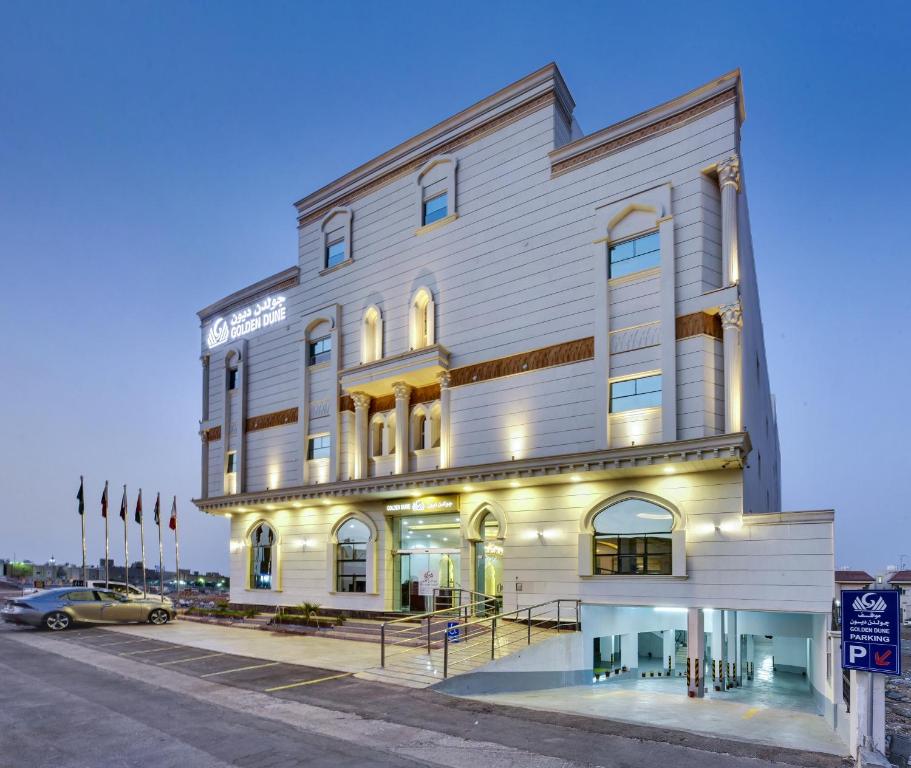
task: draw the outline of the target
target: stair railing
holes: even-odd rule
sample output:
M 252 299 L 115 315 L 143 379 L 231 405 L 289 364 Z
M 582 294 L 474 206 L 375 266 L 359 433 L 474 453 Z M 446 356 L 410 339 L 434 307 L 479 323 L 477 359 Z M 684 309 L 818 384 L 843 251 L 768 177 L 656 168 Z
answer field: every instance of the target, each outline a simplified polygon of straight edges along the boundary
M 580 600 L 570 599 L 557 599 L 488 617 L 462 621 L 457 626 L 448 628 L 443 639 L 443 678 L 448 677 L 450 670 L 465 666 L 479 658 L 496 659 L 499 650 L 500 655 L 513 644 L 531 645 L 535 637 L 550 636 L 555 632 L 580 630 Z M 472 636 L 476 639 L 489 631 L 489 643 L 474 642 Z M 456 643 L 465 643 L 457 647 Z
M 439 645 L 451 629 L 447 624 L 454 623 L 464 627 L 478 609 L 489 605 L 490 597 L 485 595 L 483 600 L 455 605 L 422 614 L 413 614 L 383 622 L 380 629 L 381 651 L 381 667 L 385 667 L 387 657 L 392 650 L 403 653 L 415 647 L 419 641 L 426 651 L 430 655 L 435 642 Z M 442 622 L 443 627 L 433 628 L 434 622 Z

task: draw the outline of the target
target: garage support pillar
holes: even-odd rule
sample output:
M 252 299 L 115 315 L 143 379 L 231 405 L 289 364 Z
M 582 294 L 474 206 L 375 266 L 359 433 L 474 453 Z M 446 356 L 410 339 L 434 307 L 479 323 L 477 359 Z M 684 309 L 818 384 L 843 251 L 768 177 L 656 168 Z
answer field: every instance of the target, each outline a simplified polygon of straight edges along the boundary
M 705 688 L 705 672 L 704 668 L 705 646 L 704 617 L 702 609 L 698 608 L 688 608 L 687 633 L 688 642 L 687 655 L 688 659 L 687 674 L 688 697 L 703 697 Z
M 665 671 L 672 673 L 675 666 L 676 647 L 675 644 L 675 630 L 662 630 L 662 643 L 663 647 L 662 658 L 662 665 Z
M 725 690 L 725 673 L 726 667 L 724 649 L 724 611 L 716 609 L 712 613 L 711 638 L 711 658 L 712 668 L 707 672 L 712 681 L 715 692 Z
M 631 633 L 621 635 L 621 665 L 626 667 L 631 671 L 638 669 L 639 654 L 638 645 L 638 633 Z
M 737 626 L 737 612 L 732 610 L 726 612 L 726 623 L 727 639 L 728 687 L 739 687 L 741 684 L 741 665 L 740 637 Z

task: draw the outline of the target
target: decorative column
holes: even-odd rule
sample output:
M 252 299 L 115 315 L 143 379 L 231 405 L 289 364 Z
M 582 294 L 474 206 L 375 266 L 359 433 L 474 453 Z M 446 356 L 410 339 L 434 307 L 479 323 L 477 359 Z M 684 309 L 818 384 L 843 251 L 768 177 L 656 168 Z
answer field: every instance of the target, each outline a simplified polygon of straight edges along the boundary
M 396 431 L 395 440 L 395 474 L 401 474 L 408 471 L 410 454 L 408 436 L 410 416 L 409 412 L 410 396 L 413 388 L 403 382 L 395 382 L 392 387 L 395 397 Z
M 739 156 L 735 153 L 717 165 L 718 181 L 721 193 L 722 247 L 722 287 L 737 284 L 739 279 L 738 232 L 737 197 L 740 186 L 740 163 Z
M 371 400 L 370 396 L 361 392 L 354 392 L 351 396 L 355 409 L 354 469 L 354 479 L 363 479 L 367 478 L 368 456 L 368 417 Z
M 209 459 L 208 432 L 203 426 L 201 421 L 199 432 L 201 440 L 201 498 L 208 498 L 209 492 L 209 471 L 208 467 Z
M 725 432 L 729 434 L 743 431 L 742 414 L 742 340 L 741 336 L 742 320 L 742 308 L 739 302 L 721 307 L 720 312 L 723 330 L 724 370 L 725 388 Z
M 687 632 L 687 689 L 689 697 L 703 697 L 705 686 L 705 671 L 703 662 L 705 654 L 704 631 L 704 614 L 701 608 L 690 607 L 688 611 Z
M 450 424 L 451 400 L 451 391 L 450 386 L 451 380 L 449 372 L 442 372 L 437 376 L 440 387 L 440 452 L 439 465 L 440 469 L 449 468 L 451 463 Z

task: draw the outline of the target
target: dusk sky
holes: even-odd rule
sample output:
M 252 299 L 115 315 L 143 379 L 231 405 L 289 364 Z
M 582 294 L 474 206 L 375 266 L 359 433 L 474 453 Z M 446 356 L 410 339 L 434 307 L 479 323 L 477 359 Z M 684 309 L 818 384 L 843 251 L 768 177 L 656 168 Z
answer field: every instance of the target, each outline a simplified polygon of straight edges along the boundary
M 200 345 L 197 309 L 297 262 L 294 201 L 383 151 L 547 63 L 557 62 L 577 103 L 576 116 L 586 134 L 662 102 L 740 66 L 746 105 L 743 150 L 768 356 L 781 433 L 784 509 L 835 508 L 837 564 L 876 570 L 911 559 L 910 511 L 899 481 L 908 469 L 909 285 L 909 150 L 911 4 L 906 3 L 560 2 L 403 3 L 0 2 L 0 277 L 3 286 L 0 477 L 0 557 L 79 562 L 78 475 L 86 475 L 89 558 L 96 563 L 104 548 L 98 501 L 105 478 L 111 481 L 112 556 L 122 561 L 122 530 L 116 511 L 125 482 L 132 510 L 137 489 L 143 488 L 149 540 L 154 492 L 179 497 L 182 565 L 202 570 L 227 568 L 228 522 L 198 513 L 190 500 L 199 494 Z M 131 523 L 131 555 L 139 556 L 138 527 Z

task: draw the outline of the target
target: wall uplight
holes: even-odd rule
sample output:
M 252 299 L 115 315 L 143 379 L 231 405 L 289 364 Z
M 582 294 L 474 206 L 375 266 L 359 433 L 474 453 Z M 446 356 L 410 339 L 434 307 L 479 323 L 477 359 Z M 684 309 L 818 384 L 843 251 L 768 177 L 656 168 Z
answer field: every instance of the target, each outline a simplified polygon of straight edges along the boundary
M 462 487 L 465 492 L 471 492 L 474 490 L 472 485 L 466 485 Z
M 517 481 L 512 481 L 511 480 L 510 485 L 512 488 L 518 488 L 520 485 L 521 484 Z
M 674 467 L 672 466 L 666 466 L 662 471 L 666 474 L 672 474 L 676 471 Z
M 582 478 L 579 475 L 575 474 L 570 476 L 570 481 L 575 483 L 576 482 L 580 482 Z

